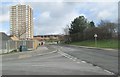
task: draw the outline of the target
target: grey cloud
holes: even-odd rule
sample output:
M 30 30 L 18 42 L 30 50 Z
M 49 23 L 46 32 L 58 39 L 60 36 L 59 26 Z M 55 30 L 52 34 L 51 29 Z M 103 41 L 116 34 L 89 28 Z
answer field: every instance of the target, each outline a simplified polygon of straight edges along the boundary
M 56 3 L 54 2 L 50 3 L 52 2 L 48 3 L 50 2 L 44 3 L 38 3 L 34 2 L 36 3 L 30 3 L 31 7 L 33 7 L 33 9 L 36 8 L 34 9 L 39 9 L 40 11 L 40 16 L 37 18 L 40 19 L 36 22 L 34 22 L 36 27 L 40 28 L 37 32 L 43 34 L 45 34 L 56 33 L 54 32 L 59 33 L 63 30 L 61 30 L 63 26 L 65 26 L 67 25 L 63 23 L 67 21 L 68 20 L 64 20 L 66 16 L 67 15 L 73 11 L 74 9 L 74 5 L 70 5 L 74 3 Z M 46 19 L 44 18 L 40 18 L 42 17 L 41 14 L 45 12 L 49 12 L 50 14 L 50 18 Z M 35 27 L 34 31 L 36 31 L 36 29 Z M 37 34 L 36 32 L 34 33 Z
M 34 33 L 35 35 L 42 34 L 47 34 L 58 33 L 62 33 L 63 29 L 67 24 L 69 25 L 72 20 L 77 16 L 82 15 L 80 14 L 85 14 L 85 17 L 86 15 L 87 19 L 92 20 L 96 22 L 100 21 L 97 18 L 98 13 L 104 10 L 106 10 L 110 12 L 118 11 L 117 10 L 116 5 L 118 4 L 114 3 L 103 3 L 97 2 L 99 3 L 91 2 L 81 2 L 83 3 L 79 2 L 25 2 L 25 4 L 27 4 L 31 6 L 33 9 L 35 15 L 37 11 L 37 15 L 34 16 L 36 16 L 34 22 Z M 48 18 L 43 16 L 45 12 L 48 12 L 49 13 L 49 17 Z M 113 13 L 112 17 L 108 19 L 113 20 L 116 18 L 116 14 L 115 17 Z M 4 7 L 4 12 L 3 10 L 4 14 L 6 11 L 6 7 Z M 84 12 L 82 11 L 86 11 L 86 14 Z M 11 5 L 6 5 L 9 6 Z M 88 12 L 89 10 L 89 14 Z M 8 11 L 8 8 L 7 9 Z
M 39 30 L 41 34 L 42 33 L 49 33 L 47 34 L 54 32 L 52 33 L 57 32 L 59 33 L 61 31 L 62 27 L 65 27 L 66 26 L 68 21 L 71 16 L 70 13 L 74 12 L 78 12 L 80 16 L 80 12 L 82 15 L 81 11 L 88 10 L 88 11 L 94 8 L 96 10 L 93 10 L 92 14 L 91 12 L 91 16 L 98 16 L 97 15 L 98 13 L 105 8 L 106 5 L 107 7 L 108 8 L 107 4 L 108 5 L 110 6 L 112 4 L 107 3 L 109 4 L 101 3 L 92 3 L 88 2 L 84 3 L 85 2 L 81 3 L 77 3 L 73 2 L 72 3 L 68 2 L 61 3 L 51 2 L 42 2 L 38 3 L 34 2 L 36 3 L 31 4 L 32 7 L 40 10 L 40 14 L 41 13 L 39 17 L 38 16 L 39 22 L 34 26 L 38 26 L 38 27 L 43 29 Z M 48 18 L 46 19 L 41 17 L 41 14 L 45 12 L 49 12 L 50 14 L 50 18 Z M 88 17 L 90 17 L 90 16 L 85 15 Z M 90 19 L 93 20 L 91 19 L 92 18 L 88 18 Z M 104 6 L 101 6 L 102 5 Z

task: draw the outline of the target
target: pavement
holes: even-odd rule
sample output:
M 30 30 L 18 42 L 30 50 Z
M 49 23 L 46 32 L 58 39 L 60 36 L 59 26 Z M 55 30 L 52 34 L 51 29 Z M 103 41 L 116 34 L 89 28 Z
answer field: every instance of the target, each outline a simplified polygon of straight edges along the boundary
M 104 50 L 107 51 L 105 50 L 110 51 L 118 51 L 118 49 L 105 48 L 94 47 L 84 46 L 71 45 L 67 45 L 69 46 L 82 48 L 93 49 L 102 50 Z
M 74 51 L 75 49 L 79 51 L 81 50 L 79 49 L 69 47 L 61 46 L 51 45 L 49 46 L 42 46 L 37 48 L 37 50 L 24 52 L 17 53 L 11 54 L 7 54 L 2 56 L 2 74 L 5 75 L 111 75 L 115 74 L 111 72 L 100 67 L 94 65 L 90 63 L 88 63 L 79 58 L 77 58 L 78 56 L 73 56 L 68 53 Z M 78 55 L 80 56 L 82 55 Z M 88 57 L 89 59 L 89 56 Z

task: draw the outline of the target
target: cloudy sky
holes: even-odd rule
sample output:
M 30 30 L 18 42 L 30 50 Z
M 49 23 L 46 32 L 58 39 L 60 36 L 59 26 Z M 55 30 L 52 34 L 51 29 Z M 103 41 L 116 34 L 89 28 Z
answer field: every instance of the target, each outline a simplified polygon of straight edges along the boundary
M 85 16 L 88 20 L 89 21 L 94 21 L 96 25 L 99 24 L 100 20 L 108 20 L 112 22 L 117 22 L 118 14 L 118 0 L 110 0 L 105 2 L 105 0 L 101 0 L 101 2 L 97 0 L 94 0 L 94 2 L 91 0 L 85 0 L 87 1 L 79 0 L 74 1 L 70 0 L 69 1 L 67 0 L 34 0 L 34 2 L 29 0 L 29 2 L 26 0 L 27 1 L 21 0 L 13 0 L 9 1 L 5 0 L 2 0 L 1 4 L 0 2 L 0 10 L 3 10 L 0 13 L 0 32 L 4 32 L 8 34 L 10 34 L 9 28 L 10 30 L 9 17 L 9 10 L 10 6 L 18 4 L 24 4 L 29 5 L 33 8 L 34 26 L 34 35 L 54 34 L 62 34 L 63 32 L 63 28 L 65 28 L 67 24 L 68 26 L 72 20 L 73 22 L 74 18 L 75 18 L 81 15 Z

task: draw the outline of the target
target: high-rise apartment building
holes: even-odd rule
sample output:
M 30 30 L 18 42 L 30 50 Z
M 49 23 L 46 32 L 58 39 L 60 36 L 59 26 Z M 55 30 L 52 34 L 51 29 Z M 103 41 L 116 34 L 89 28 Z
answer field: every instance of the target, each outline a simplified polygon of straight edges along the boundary
M 20 39 L 32 39 L 33 37 L 33 12 L 32 8 L 28 5 L 14 5 L 16 6 L 12 6 L 10 9 L 10 26 L 11 24 L 10 30 L 10 34 L 13 35 L 14 35 Z

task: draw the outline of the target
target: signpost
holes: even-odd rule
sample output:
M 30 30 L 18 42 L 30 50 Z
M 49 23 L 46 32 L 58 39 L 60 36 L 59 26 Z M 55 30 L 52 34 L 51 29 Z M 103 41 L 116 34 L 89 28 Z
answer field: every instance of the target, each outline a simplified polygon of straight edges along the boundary
M 95 39 L 95 45 L 97 48 L 97 39 L 98 35 L 96 34 L 94 35 Z

